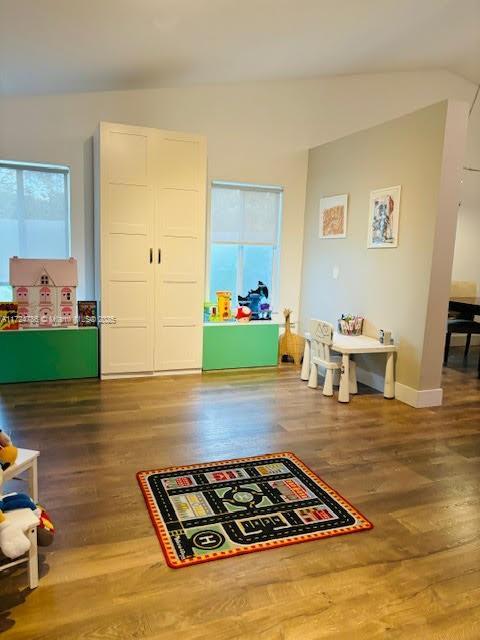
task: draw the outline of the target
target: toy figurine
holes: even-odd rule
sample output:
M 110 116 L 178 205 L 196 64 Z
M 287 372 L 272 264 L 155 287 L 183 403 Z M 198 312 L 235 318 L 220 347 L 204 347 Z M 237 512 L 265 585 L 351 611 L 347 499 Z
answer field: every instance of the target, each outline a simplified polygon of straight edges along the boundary
M 248 292 L 247 296 L 238 296 L 238 300 L 239 306 L 246 306 L 250 308 L 252 312 L 252 320 L 256 320 L 263 319 L 261 320 L 271 319 L 271 313 L 269 317 L 265 317 L 262 311 L 262 299 L 268 299 L 269 294 L 268 287 L 262 282 L 258 280 L 258 287 L 254 291 L 253 289 Z
M 217 310 L 218 316 L 220 321 L 227 321 L 232 319 L 231 308 L 231 291 L 216 291 L 217 299 Z
M 251 320 L 252 312 L 248 307 L 244 306 L 240 306 L 237 308 L 236 317 L 237 322 L 241 322 L 245 323 L 250 321 Z
M 271 311 L 270 306 L 268 303 L 263 303 L 260 306 L 259 320 L 271 320 L 272 309 Z

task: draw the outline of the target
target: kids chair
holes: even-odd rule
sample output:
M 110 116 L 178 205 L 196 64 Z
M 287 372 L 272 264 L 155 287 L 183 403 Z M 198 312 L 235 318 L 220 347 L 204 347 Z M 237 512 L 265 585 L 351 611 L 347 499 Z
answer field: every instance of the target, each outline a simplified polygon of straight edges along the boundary
M 340 372 L 341 368 L 341 357 L 331 357 L 330 351 L 333 341 L 333 333 L 334 329 L 332 325 L 324 321 L 312 319 L 309 324 L 311 339 L 311 356 L 310 373 L 308 383 L 308 387 L 313 388 L 317 388 L 318 384 L 318 367 L 325 369 L 325 377 L 323 389 L 323 395 L 328 396 L 333 396 L 334 372 Z M 355 362 L 350 361 L 349 374 L 349 390 L 351 394 L 357 393 L 356 369 Z

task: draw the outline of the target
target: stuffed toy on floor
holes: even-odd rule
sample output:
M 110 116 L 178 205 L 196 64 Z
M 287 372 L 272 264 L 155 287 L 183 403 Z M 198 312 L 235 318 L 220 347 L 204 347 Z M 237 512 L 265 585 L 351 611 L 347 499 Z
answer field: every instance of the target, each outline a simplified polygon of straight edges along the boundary
M 0 429 L 0 467 L 5 470 L 15 463 L 17 456 L 18 451 L 16 447 L 12 443 L 10 438 L 5 432 Z
M 28 503 L 28 497 L 21 495 L 20 499 L 17 503 L 14 499 L 18 496 L 6 496 L 0 500 L 0 550 L 7 558 L 14 559 L 29 551 L 30 547 L 30 542 L 25 532 L 31 527 L 38 524 L 39 518 L 31 508 L 33 503 Z M 3 470 L 0 466 L 0 493 L 3 482 Z M 16 516 L 12 518 L 8 517 L 9 510 Z M 15 508 L 16 504 L 23 505 Z
M 0 552 L 10 559 L 15 559 L 30 550 L 30 542 L 26 533 L 32 526 L 37 526 L 37 537 L 39 546 L 48 546 L 53 540 L 55 530 L 51 519 L 43 507 L 34 503 L 28 495 L 20 493 L 13 493 L 2 496 L 1 490 L 3 483 L 3 472 L 15 463 L 17 456 L 17 450 L 6 433 L 0 430 Z

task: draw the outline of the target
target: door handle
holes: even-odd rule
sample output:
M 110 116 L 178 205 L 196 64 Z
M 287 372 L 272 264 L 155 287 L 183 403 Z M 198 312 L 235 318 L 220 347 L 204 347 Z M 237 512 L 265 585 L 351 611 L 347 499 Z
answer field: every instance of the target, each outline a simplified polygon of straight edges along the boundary
M 150 260 L 150 264 L 152 264 L 153 260 L 153 248 L 150 248 L 150 252 L 149 254 Z
M 159 247 L 158 252 L 158 264 L 162 263 L 161 262 L 161 250 Z

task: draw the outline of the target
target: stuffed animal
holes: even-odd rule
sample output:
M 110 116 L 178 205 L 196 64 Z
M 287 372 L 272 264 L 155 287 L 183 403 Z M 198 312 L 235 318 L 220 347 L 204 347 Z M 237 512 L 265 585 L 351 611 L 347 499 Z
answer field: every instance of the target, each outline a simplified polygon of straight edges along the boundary
M 41 505 L 36 505 L 27 494 L 13 493 L 2 497 L 1 489 L 3 484 L 3 471 L 16 462 L 17 450 L 6 433 L 0 430 L 0 552 L 11 559 L 17 558 L 27 552 L 30 548 L 30 542 L 25 532 L 33 523 L 38 524 L 37 531 L 38 545 L 47 547 L 53 540 L 55 529 L 51 518 Z M 9 519 L 4 514 L 21 510 L 22 514 Z M 29 517 L 27 509 L 31 512 Z
M 239 322 L 248 322 L 251 320 L 252 312 L 248 307 L 244 306 L 239 306 L 237 309 L 236 316 L 236 320 Z
M 39 546 L 49 546 L 53 541 L 55 533 L 55 528 L 52 520 L 49 515 L 42 506 L 38 503 L 37 508 L 40 512 L 39 516 L 40 520 L 40 523 L 37 529 L 37 538 Z
M 18 452 L 16 447 L 12 445 L 10 437 L 4 432 L 0 428 L 0 467 L 4 470 L 13 465 L 17 457 Z
M 23 527 L 19 525 L 17 521 L 12 521 L 6 518 L 1 509 L 5 502 L 5 497 L 0 503 L 0 550 L 7 558 L 14 559 L 26 553 L 30 548 L 30 542 L 25 532 Z M 0 466 L 0 492 L 3 482 L 3 470 Z

